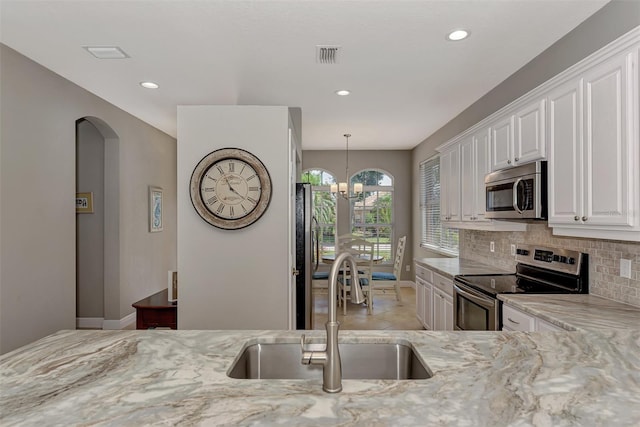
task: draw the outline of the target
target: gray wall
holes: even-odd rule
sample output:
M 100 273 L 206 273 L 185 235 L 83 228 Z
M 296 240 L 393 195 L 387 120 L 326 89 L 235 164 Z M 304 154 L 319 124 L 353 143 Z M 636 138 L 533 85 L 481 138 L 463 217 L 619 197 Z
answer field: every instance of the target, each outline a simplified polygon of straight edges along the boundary
M 403 264 L 411 266 L 411 271 L 407 273 L 403 267 L 402 280 L 412 280 L 412 247 L 411 208 L 412 181 L 411 172 L 411 151 L 405 150 L 374 151 L 364 150 L 349 150 L 349 171 L 350 175 L 366 169 L 381 169 L 390 173 L 394 179 L 394 207 L 395 239 L 407 235 L 407 241 Z M 328 150 L 322 151 L 304 150 L 302 160 L 302 166 L 303 170 L 319 168 L 331 172 L 338 181 L 345 181 L 346 154 L 344 150 Z M 349 203 L 345 200 L 338 197 L 338 234 L 349 233 Z
M 178 227 L 179 231 L 178 248 L 178 329 L 289 329 L 289 282 L 292 277 L 289 267 L 290 227 L 291 210 L 288 137 L 289 115 L 287 107 L 243 106 L 178 106 Z M 272 183 L 272 197 L 268 208 L 259 220 L 246 228 L 235 230 L 223 230 L 209 225 L 197 214 L 192 205 L 189 188 L 192 172 L 200 160 L 212 151 L 227 147 L 236 147 L 249 151 L 260 159 L 268 170 Z
M 581 24 L 534 59 L 426 139 L 412 151 L 412 164 L 413 182 L 419 182 L 419 163 L 436 154 L 435 148 L 551 78 L 632 29 L 640 24 L 640 1 L 632 0 L 614 0 Z M 419 201 L 419 189 L 416 185 L 413 191 L 413 249 L 416 257 L 434 257 L 432 252 L 420 247 L 420 235 L 421 231 Z
M 115 250 L 118 254 L 114 264 L 118 269 L 109 279 L 116 280 L 113 301 L 105 301 L 105 318 L 116 322 L 133 312 L 132 303 L 165 287 L 167 271 L 176 267 L 176 143 L 174 139 L 26 58 L 4 45 L 0 45 L 0 89 L 2 96 L 0 107 L 0 353 L 4 353 L 61 329 L 74 329 L 76 310 L 76 269 L 75 158 L 76 120 L 88 116 L 99 118 L 112 129 L 119 145 L 116 159 L 107 158 L 107 164 L 117 163 L 119 199 L 108 203 L 118 205 L 116 222 L 119 245 Z M 148 233 L 147 189 L 149 185 L 161 186 L 165 192 L 165 227 L 162 233 Z

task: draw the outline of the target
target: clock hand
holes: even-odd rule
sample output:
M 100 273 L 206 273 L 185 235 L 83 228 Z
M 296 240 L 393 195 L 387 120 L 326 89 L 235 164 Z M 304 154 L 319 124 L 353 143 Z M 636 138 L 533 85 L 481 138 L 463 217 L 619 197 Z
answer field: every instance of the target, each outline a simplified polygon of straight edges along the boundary
M 244 201 L 245 197 L 241 195 L 238 191 L 231 187 L 230 186 L 230 190 L 235 193 L 239 196 L 240 196 Z

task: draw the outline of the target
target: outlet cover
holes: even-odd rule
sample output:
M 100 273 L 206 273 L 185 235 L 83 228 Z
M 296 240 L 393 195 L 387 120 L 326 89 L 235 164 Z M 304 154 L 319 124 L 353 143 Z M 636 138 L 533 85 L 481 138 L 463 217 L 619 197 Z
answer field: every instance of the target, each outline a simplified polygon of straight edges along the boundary
M 620 262 L 620 276 L 623 277 L 627 278 L 631 278 L 631 260 L 627 259 L 622 259 L 621 257 Z
M 490 244 L 490 252 L 493 252 L 491 253 L 495 252 L 495 242 L 491 241 Z
M 512 256 L 515 256 L 516 254 L 516 246 L 515 244 L 511 244 L 510 247 L 510 252 Z
M 410 265 L 406 265 L 406 271 L 409 272 L 410 270 Z

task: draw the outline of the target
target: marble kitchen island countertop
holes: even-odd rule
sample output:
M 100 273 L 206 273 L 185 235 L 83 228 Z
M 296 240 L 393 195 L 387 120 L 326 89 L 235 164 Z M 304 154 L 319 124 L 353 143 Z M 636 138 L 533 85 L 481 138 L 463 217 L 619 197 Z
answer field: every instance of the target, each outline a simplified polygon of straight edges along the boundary
M 185 330 L 117 331 L 61 331 L 0 357 L 0 426 L 80 425 L 121 426 L 161 425 L 242 425 L 332 426 L 341 425 L 386 426 L 506 426 L 637 426 L 640 421 L 640 329 L 588 332 L 531 333 L 515 332 L 350 331 L 341 331 L 340 342 L 389 342 L 410 343 L 432 372 L 432 378 L 418 381 L 372 380 L 343 380 L 343 392 L 335 394 L 323 393 L 321 378 L 309 380 L 241 380 L 228 378 L 226 373 L 237 355 L 247 343 L 299 342 L 300 331 L 189 331 Z M 324 342 L 324 331 L 305 331 L 309 342 Z
M 612 328 L 617 329 L 640 328 L 640 308 L 588 294 L 575 295 L 569 294 L 499 294 L 498 298 L 506 303 L 527 313 L 531 314 L 567 330 L 574 330 L 589 331 Z
M 452 278 L 457 275 L 466 274 L 515 274 L 515 271 L 508 271 L 476 261 L 457 257 L 455 258 L 415 258 L 414 261 L 421 265 L 437 272 L 445 277 Z

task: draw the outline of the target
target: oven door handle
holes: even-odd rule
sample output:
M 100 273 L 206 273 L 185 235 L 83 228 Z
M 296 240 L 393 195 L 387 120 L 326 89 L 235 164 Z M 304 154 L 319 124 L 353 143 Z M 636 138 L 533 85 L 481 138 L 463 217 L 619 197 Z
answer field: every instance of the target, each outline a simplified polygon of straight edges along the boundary
M 514 210 L 520 214 L 524 213 L 523 212 L 519 207 L 518 202 L 518 186 L 522 180 L 522 178 L 518 178 L 514 183 L 512 192 L 513 198 L 513 206 Z
M 495 308 L 495 299 L 482 295 L 465 287 L 464 289 L 454 283 L 454 288 L 457 293 L 482 306 L 488 308 Z

